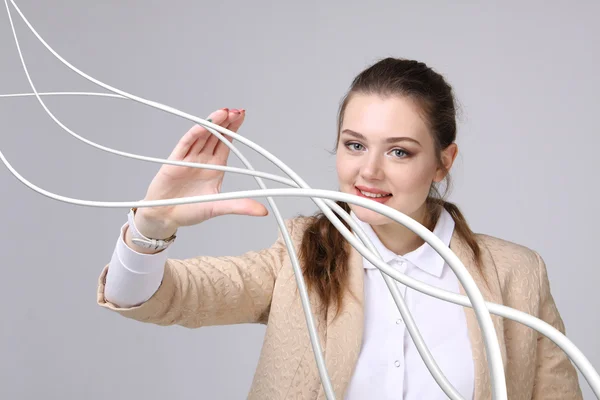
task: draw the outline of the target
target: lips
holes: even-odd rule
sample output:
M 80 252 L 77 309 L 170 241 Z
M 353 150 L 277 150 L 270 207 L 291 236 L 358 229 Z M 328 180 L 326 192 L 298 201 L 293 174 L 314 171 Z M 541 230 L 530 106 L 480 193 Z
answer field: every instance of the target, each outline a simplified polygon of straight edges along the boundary
M 370 197 L 363 195 L 359 189 L 359 188 L 363 188 L 360 186 L 358 186 L 354 188 L 355 194 L 360 197 L 364 198 L 380 203 L 384 203 L 388 201 L 393 196 L 391 195 L 383 197 Z M 379 191 L 379 193 L 373 192 L 370 191 L 370 190 L 360 189 L 366 192 L 374 193 L 379 194 L 388 194 L 390 193 Z
M 354 186 L 358 189 L 364 192 L 375 194 L 387 195 L 392 193 L 390 193 L 385 191 L 380 190 L 380 189 L 363 186 Z

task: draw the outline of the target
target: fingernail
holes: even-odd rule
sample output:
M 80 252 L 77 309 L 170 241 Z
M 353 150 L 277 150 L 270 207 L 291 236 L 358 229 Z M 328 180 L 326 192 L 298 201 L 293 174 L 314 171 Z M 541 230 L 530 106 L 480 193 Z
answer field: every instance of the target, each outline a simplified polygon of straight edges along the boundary
M 245 113 L 245 109 L 241 109 L 239 110 L 243 113 Z
M 229 112 L 229 109 L 227 108 L 223 108 L 220 110 L 223 110 L 227 112 Z
M 236 114 L 240 114 L 240 111 L 237 109 L 233 109 L 230 111 Z

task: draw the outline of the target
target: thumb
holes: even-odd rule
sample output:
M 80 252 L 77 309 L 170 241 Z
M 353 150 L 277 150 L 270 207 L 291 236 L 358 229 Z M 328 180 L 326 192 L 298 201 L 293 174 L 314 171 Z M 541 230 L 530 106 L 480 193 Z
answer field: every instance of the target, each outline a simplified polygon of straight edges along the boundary
M 215 209 L 216 214 L 222 215 L 227 214 L 246 215 L 251 216 L 268 216 L 268 211 L 264 205 L 257 201 L 253 199 L 234 199 L 232 200 L 227 200 L 219 202 L 216 210 Z

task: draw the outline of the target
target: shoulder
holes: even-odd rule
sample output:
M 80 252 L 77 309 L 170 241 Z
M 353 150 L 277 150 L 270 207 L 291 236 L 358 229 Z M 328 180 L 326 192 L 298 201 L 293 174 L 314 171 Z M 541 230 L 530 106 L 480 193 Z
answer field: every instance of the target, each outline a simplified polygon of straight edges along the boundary
M 539 292 L 546 278 L 546 267 L 544 261 L 539 253 L 535 250 L 524 245 L 501 238 L 479 233 L 475 235 L 483 255 L 483 259 L 487 261 L 495 269 L 500 284 L 505 295 L 524 296 L 531 296 L 532 292 Z
M 521 244 L 497 237 L 481 233 L 477 233 L 476 236 L 477 242 L 488 251 L 493 258 L 495 262 L 508 263 L 512 265 L 537 265 L 540 261 L 538 252 Z
M 311 216 L 297 215 L 286 220 L 286 223 L 290 224 L 290 226 L 296 230 L 304 231 L 310 225 L 318 218 L 315 216 Z
M 307 228 L 315 221 L 316 217 L 310 216 L 297 215 L 293 217 L 284 219 L 285 225 L 293 241 L 297 242 L 301 241 Z M 279 230 L 278 238 L 281 242 L 283 240 L 283 236 L 280 228 Z

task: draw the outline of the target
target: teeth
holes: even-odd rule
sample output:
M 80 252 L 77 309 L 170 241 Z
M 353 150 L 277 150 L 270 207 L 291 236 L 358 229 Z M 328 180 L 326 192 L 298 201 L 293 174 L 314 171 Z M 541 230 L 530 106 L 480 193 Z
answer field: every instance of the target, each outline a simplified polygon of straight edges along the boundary
M 378 194 L 368 193 L 370 192 L 365 192 L 361 190 L 359 190 L 362 194 L 368 197 L 377 198 L 389 196 L 389 195 Z

